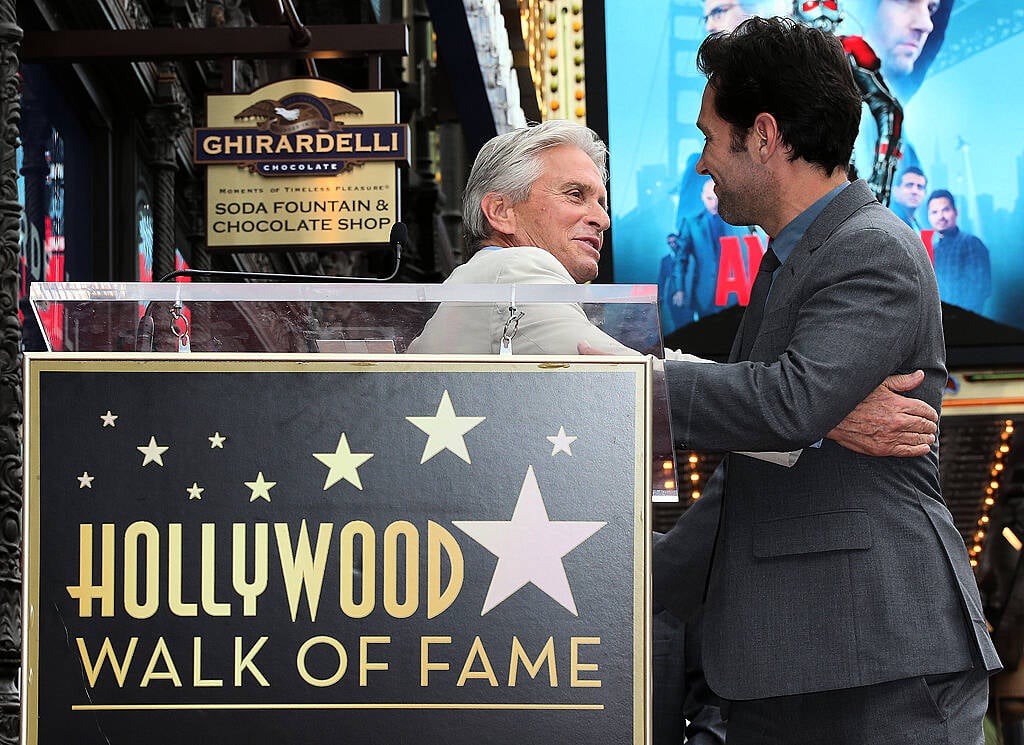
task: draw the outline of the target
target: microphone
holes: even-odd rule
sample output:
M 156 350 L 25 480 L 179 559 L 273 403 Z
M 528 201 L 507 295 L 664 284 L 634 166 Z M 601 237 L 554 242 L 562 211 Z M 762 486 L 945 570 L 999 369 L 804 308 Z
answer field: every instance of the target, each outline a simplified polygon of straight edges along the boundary
M 154 321 L 150 312 L 153 303 L 149 303 L 138 324 L 136 338 L 135 351 L 150 352 L 154 350 L 153 342 L 154 330 Z
M 389 242 L 394 250 L 394 271 L 390 273 L 392 277 L 398 273 L 398 268 L 401 264 L 401 249 L 405 246 L 411 246 L 409 239 L 409 229 L 404 222 L 396 222 L 391 228 L 391 234 L 389 238 Z
M 407 226 L 401 222 L 396 222 L 390 232 L 389 241 L 395 251 L 395 272 L 396 274 L 401 260 L 402 247 L 410 245 L 410 239 Z
M 172 281 L 178 277 L 205 277 L 216 280 L 258 279 L 291 282 L 307 281 L 312 282 L 350 281 L 361 282 L 386 282 L 395 278 L 399 272 L 403 247 L 412 249 L 408 228 L 404 223 L 396 222 L 391 229 L 388 244 L 394 251 L 394 267 L 391 273 L 385 277 L 329 276 L 323 275 L 289 274 L 186 269 L 173 271 L 161 277 L 158 282 Z

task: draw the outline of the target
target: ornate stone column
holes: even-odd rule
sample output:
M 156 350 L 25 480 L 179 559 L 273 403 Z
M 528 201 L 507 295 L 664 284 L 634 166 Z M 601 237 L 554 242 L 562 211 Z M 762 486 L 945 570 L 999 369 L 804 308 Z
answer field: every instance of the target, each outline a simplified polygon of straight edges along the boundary
M 185 188 L 184 196 L 186 203 L 186 212 L 188 219 L 188 237 L 191 247 L 191 267 L 197 270 L 210 270 L 212 267 L 210 254 L 206 246 L 206 237 L 205 202 L 206 198 L 205 185 L 201 177 L 197 177 L 190 180 Z
M 22 469 L 20 435 L 22 420 L 21 395 L 21 332 L 17 312 L 20 207 L 17 194 L 16 153 L 20 115 L 18 68 L 18 53 L 22 32 L 17 23 L 14 0 L 0 0 L 0 745 L 13 745 L 19 741 L 19 700 L 18 677 L 21 643 L 21 545 Z
M 186 97 L 174 73 L 165 71 L 160 73 L 158 84 L 158 100 L 148 110 L 145 115 L 146 128 L 152 150 L 151 166 L 153 171 L 154 189 L 153 205 L 154 235 L 153 276 L 154 282 L 175 269 L 175 241 L 174 226 L 175 204 L 175 177 L 178 168 L 176 154 L 178 140 L 191 124 L 191 116 Z

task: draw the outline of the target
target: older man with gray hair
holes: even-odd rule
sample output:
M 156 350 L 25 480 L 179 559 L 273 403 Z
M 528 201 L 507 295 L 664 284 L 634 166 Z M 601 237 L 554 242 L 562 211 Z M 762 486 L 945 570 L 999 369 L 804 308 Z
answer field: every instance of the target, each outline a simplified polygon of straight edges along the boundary
M 595 280 L 605 231 L 610 223 L 607 207 L 607 147 L 589 128 L 561 120 L 552 120 L 536 126 L 517 129 L 492 139 L 480 150 L 470 174 L 464 196 L 464 221 L 471 259 L 454 271 L 444 284 L 575 284 Z M 574 354 L 581 339 L 617 354 L 636 354 L 592 325 L 579 305 L 544 303 L 526 307 L 515 335 L 515 352 L 521 354 Z M 461 305 L 442 305 L 407 351 L 417 353 L 498 353 L 508 316 L 507 307 L 490 305 L 469 308 Z

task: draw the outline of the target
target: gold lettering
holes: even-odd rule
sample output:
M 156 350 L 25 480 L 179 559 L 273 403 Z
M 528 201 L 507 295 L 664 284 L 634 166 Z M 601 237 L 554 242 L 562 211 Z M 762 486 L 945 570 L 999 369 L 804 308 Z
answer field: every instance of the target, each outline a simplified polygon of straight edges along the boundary
M 372 526 L 364 521 L 352 521 L 345 524 L 340 533 L 340 607 L 348 618 L 364 618 L 372 612 L 375 604 L 375 536 Z M 360 536 L 361 560 L 358 564 L 354 561 L 354 536 Z M 355 579 L 360 578 L 360 602 L 355 602 Z M 356 566 L 360 566 L 360 571 L 356 571 Z
M 421 651 L 420 682 L 421 687 L 427 687 L 429 671 L 434 670 L 450 670 L 450 665 L 446 662 L 437 663 L 429 661 L 429 648 L 431 644 L 451 644 L 452 640 L 451 636 L 423 636 L 420 643 Z
M 223 679 L 203 679 L 201 671 L 201 661 L 202 641 L 201 637 L 197 636 L 193 638 L 193 683 L 194 687 L 223 687 Z
M 306 520 L 302 519 L 300 530 L 294 554 L 292 554 L 288 525 L 283 523 L 275 523 L 275 531 L 282 570 L 288 595 L 292 621 L 296 620 L 301 593 L 305 589 L 311 620 L 315 622 L 325 569 L 333 523 L 324 523 L 319 526 L 315 558 L 311 555 Z
M 104 523 L 101 532 L 101 585 L 93 585 L 93 525 L 80 523 L 79 585 L 66 587 L 71 598 L 79 600 L 79 617 L 88 617 L 92 615 L 93 600 L 97 599 L 101 601 L 100 611 L 103 617 L 113 617 L 114 599 L 114 524 Z
M 312 153 L 314 140 L 313 136 L 308 134 L 300 134 L 295 136 L 295 152 L 300 153 Z
M 215 136 L 209 136 L 202 139 L 202 148 L 205 154 L 210 155 L 219 155 L 222 151 L 222 138 Z
M 274 136 L 267 134 L 260 134 L 255 136 L 254 141 L 254 152 L 257 154 L 268 154 L 273 152 Z
M 189 617 L 198 615 L 198 605 L 193 602 L 186 603 L 182 601 L 182 566 L 183 562 L 182 539 L 182 525 L 178 523 L 170 523 L 168 527 L 168 606 L 171 612 L 178 616 Z
M 170 680 L 175 687 L 182 687 L 181 681 L 162 635 L 158 640 L 139 687 L 148 687 L 150 680 Z M 167 668 L 163 671 L 157 671 L 156 666 L 161 659 Z
M 91 660 L 84 639 L 80 637 L 75 637 L 84 669 L 86 673 L 90 688 L 94 687 L 105 660 L 109 661 L 119 688 L 124 686 L 124 681 L 136 648 L 138 637 L 131 637 L 126 651 L 123 660 L 118 660 L 113 650 L 109 637 L 105 637 L 95 664 Z
M 368 648 L 370 644 L 391 644 L 391 636 L 372 636 L 366 637 L 364 636 L 360 638 L 360 662 L 359 685 L 364 688 L 367 684 L 367 671 L 372 670 L 388 670 L 390 665 L 386 662 L 368 662 Z
M 246 136 L 242 135 L 236 136 L 225 136 L 223 139 L 223 154 L 227 155 L 232 153 L 239 154 L 244 154 L 246 150 L 245 145 Z
M 337 136 L 337 144 L 336 148 L 338 152 L 352 152 L 352 137 L 351 133 L 339 133 Z
M 508 687 L 515 687 L 517 678 L 518 663 L 521 659 L 532 680 L 536 678 L 545 659 L 548 665 L 550 687 L 557 687 L 556 664 L 554 653 L 554 644 L 553 637 L 549 637 L 540 654 L 535 662 L 531 662 L 517 636 L 513 636 L 509 672 Z
M 429 521 L 427 535 L 427 618 L 434 618 L 449 608 L 457 597 L 464 580 L 464 563 L 460 548 L 455 538 L 441 525 L 433 521 Z M 441 580 L 442 550 L 448 557 L 451 569 L 451 574 L 447 587 L 441 592 Z
M 388 525 L 384 534 L 384 581 L 383 600 L 385 609 L 393 618 L 407 618 L 413 615 L 418 608 L 419 582 L 419 551 L 418 532 L 414 525 L 407 521 L 397 521 Z M 398 548 L 399 536 L 405 536 L 405 577 L 404 602 L 400 603 L 397 598 L 398 592 Z
M 334 141 L 335 137 L 328 133 L 318 133 L 316 136 L 316 148 L 317 152 L 331 152 L 333 149 Z
M 201 567 L 202 571 L 201 588 L 202 609 L 210 616 L 229 616 L 231 611 L 230 603 L 218 602 L 215 598 L 215 568 L 216 564 L 215 547 L 215 523 L 202 523 L 202 550 Z
M 297 655 L 297 668 L 304 681 L 316 687 L 326 687 L 332 685 L 340 680 L 347 670 L 347 654 L 343 645 L 337 640 L 327 636 L 316 636 L 307 640 L 300 648 Z M 338 657 L 338 665 L 336 671 L 328 678 L 320 679 L 311 675 L 306 668 L 305 659 L 308 652 L 316 644 L 325 644 L 336 650 Z
M 464 686 L 467 679 L 472 678 L 480 678 L 487 679 L 492 687 L 498 687 L 498 682 L 495 676 L 494 671 L 481 640 L 479 636 L 476 636 L 457 683 L 458 688 Z M 478 656 L 484 669 L 479 671 L 472 671 L 471 668 L 474 661 Z
M 137 521 L 127 527 L 124 537 L 124 603 L 126 612 L 134 618 L 141 619 L 152 617 L 159 608 L 159 532 L 154 524 L 144 521 Z M 144 599 L 140 602 L 138 596 L 138 578 L 139 544 L 140 538 L 145 543 L 144 550 L 146 565 L 144 580 Z
M 580 663 L 579 658 L 579 647 L 583 645 L 593 645 L 600 644 L 601 640 L 599 637 L 578 637 L 572 636 L 570 642 L 570 681 L 571 687 L 601 687 L 602 683 L 599 679 L 581 679 L 578 674 L 583 671 L 598 671 L 598 664 Z
M 356 152 L 369 152 L 373 150 L 372 145 L 363 145 L 363 133 L 358 131 L 355 135 L 355 148 L 354 148 Z
M 269 683 L 263 674 L 256 666 L 254 662 L 255 657 L 269 637 L 262 635 L 243 657 L 242 652 L 242 638 L 237 636 L 234 639 L 234 684 L 236 688 L 242 686 L 242 674 L 247 669 L 262 687 L 269 687 Z
M 246 527 L 244 523 L 234 523 L 233 528 L 232 553 L 232 580 L 234 589 L 243 599 L 243 615 L 248 616 L 256 616 L 256 599 L 266 590 L 268 577 L 268 525 L 264 523 L 254 524 L 254 556 L 253 579 L 252 583 L 246 582 Z

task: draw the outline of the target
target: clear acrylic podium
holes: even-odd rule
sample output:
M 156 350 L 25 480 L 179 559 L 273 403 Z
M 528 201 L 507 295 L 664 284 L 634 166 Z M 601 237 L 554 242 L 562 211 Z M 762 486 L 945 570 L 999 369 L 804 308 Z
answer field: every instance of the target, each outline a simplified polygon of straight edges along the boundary
M 548 304 L 576 304 L 600 330 L 638 353 L 662 356 L 663 349 L 655 285 L 463 285 L 325 282 L 305 283 L 120 283 L 36 283 L 31 286 L 31 302 L 49 351 L 84 352 L 187 352 L 292 354 L 331 353 L 354 355 L 402 354 L 442 303 L 474 309 L 521 307 Z M 676 475 L 664 381 L 653 380 L 652 484 L 654 501 L 677 501 Z M 575 356 L 575 350 L 566 350 L 563 356 Z

